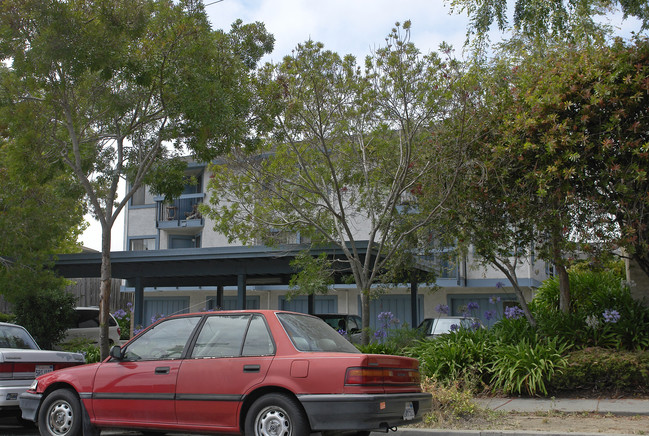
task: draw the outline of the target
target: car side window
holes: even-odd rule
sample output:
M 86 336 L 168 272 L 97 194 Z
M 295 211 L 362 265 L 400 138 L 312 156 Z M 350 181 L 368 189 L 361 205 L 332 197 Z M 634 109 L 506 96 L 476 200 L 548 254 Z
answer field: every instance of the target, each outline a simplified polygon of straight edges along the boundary
M 196 341 L 191 356 L 193 358 L 212 358 L 240 356 L 244 337 L 251 315 L 219 315 L 209 316 L 206 320 Z
M 132 361 L 143 360 L 157 360 L 176 359 L 181 357 L 186 344 L 201 317 L 195 316 L 191 317 L 174 318 L 163 321 L 148 330 L 128 345 L 124 352 L 124 360 Z
M 270 333 L 264 320 L 261 316 L 254 316 L 249 325 L 244 344 L 242 355 L 245 356 L 255 356 L 272 355 L 276 351 Z
M 361 329 L 355 317 L 349 317 L 348 320 L 348 327 L 347 331 L 351 333 L 354 333 L 360 331 Z

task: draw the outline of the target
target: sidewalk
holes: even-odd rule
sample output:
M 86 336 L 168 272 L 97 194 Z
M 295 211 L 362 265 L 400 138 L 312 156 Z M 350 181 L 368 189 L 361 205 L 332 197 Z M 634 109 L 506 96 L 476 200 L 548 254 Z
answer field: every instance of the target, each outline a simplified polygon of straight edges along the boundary
M 626 416 L 649 415 L 649 399 L 545 399 L 523 398 L 489 398 L 475 400 L 480 407 L 501 411 L 530 413 L 539 412 L 552 412 L 578 413 L 585 412 Z M 397 436 L 593 436 L 599 433 L 555 432 L 546 432 L 515 430 L 457 430 L 435 429 L 411 429 L 403 428 L 389 434 Z M 372 436 L 377 436 L 384 433 L 372 432 Z M 620 434 L 615 436 L 624 436 Z
M 476 399 L 477 404 L 484 408 L 503 411 L 536 412 L 547 412 L 551 411 L 566 412 L 589 412 L 605 414 L 622 415 L 649 415 L 649 399 L 545 399 L 523 398 L 491 398 L 487 399 Z

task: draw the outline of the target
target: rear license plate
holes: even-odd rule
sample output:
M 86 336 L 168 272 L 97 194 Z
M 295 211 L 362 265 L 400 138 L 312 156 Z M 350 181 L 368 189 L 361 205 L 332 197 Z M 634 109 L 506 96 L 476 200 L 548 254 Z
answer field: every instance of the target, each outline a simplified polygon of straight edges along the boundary
M 36 365 L 35 370 L 35 377 L 51 372 L 54 370 L 53 365 Z
M 405 411 L 404 409 L 403 419 L 406 420 L 413 420 L 415 417 L 415 413 L 414 409 L 413 404 L 412 402 L 407 402 L 405 405 Z

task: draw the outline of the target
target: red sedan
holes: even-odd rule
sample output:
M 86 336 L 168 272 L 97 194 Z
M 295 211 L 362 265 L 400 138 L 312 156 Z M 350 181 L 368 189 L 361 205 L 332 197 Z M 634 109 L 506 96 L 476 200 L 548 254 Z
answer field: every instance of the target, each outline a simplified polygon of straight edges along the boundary
M 279 311 L 224 311 L 173 316 L 157 322 L 120 348 L 114 347 L 105 362 L 66 369 L 41 376 L 20 399 L 23 418 L 37 422 L 42 436 L 78 436 L 85 429 L 120 428 L 167 432 L 228 433 L 261 436 L 305 436 L 312 432 L 367 434 L 372 430 L 382 430 L 419 421 L 431 409 L 431 395 L 421 391 L 418 360 L 406 357 L 362 354 L 351 344 L 319 318 L 308 315 Z

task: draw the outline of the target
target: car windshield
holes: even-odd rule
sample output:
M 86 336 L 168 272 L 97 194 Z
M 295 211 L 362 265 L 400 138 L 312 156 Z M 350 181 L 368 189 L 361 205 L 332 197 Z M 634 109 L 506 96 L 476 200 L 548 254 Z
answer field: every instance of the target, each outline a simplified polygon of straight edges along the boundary
M 286 332 L 297 350 L 302 351 L 318 351 L 352 353 L 360 353 L 360 351 L 340 334 L 331 328 L 322 320 L 313 316 L 289 313 L 278 313 L 277 315 Z
M 432 327 L 432 331 L 428 332 L 428 334 L 438 335 L 448 333 L 452 331 L 457 329 L 462 328 L 468 329 L 473 327 L 473 324 L 477 321 L 473 318 L 439 318 L 435 322 L 431 323 Z
M 34 349 L 39 350 L 38 346 L 29 334 L 22 327 L 4 325 L 0 327 L 0 348 L 30 349 Z

